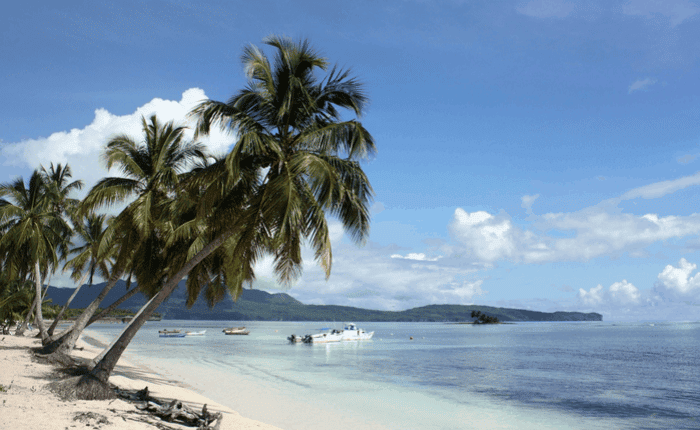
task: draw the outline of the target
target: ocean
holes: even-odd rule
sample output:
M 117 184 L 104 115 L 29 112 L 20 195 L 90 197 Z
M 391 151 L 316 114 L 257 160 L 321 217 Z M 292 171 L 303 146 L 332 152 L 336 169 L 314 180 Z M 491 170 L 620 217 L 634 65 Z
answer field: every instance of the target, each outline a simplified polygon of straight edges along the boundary
M 324 429 L 438 429 L 700 429 L 700 322 L 661 322 L 629 323 L 593 322 L 520 323 L 480 326 L 443 323 L 358 323 L 358 327 L 375 332 L 373 340 L 330 344 L 290 344 L 286 337 L 318 332 L 321 327 L 343 328 L 341 323 L 180 321 L 148 322 L 127 348 L 130 359 L 182 383 L 247 417 L 291 430 Z M 93 324 L 88 334 L 105 343 L 121 332 L 121 325 Z M 159 338 L 157 331 L 161 329 L 208 330 L 203 337 Z M 221 332 L 224 327 L 244 325 L 252 332 L 247 336 L 226 336 Z

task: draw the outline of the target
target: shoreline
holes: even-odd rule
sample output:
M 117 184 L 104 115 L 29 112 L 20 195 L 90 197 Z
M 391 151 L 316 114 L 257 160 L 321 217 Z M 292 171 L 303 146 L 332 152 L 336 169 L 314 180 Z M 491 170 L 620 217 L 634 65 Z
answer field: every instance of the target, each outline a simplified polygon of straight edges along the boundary
M 158 423 L 173 428 L 187 428 L 169 423 L 137 410 L 134 403 L 119 399 L 101 401 L 85 401 L 65 402 L 46 389 L 47 384 L 59 379 L 54 366 L 36 362 L 32 357 L 31 348 L 40 346 L 40 340 L 34 337 L 38 331 L 33 330 L 20 337 L 5 335 L 0 337 L 0 395 L 0 415 L 2 419 L 2 428 L 42 429 L 109 428 L 128 430 L 151 430 L 157 428 Z M 194 391 L 184 383 L 172 379 L 141 364 L 136 364 L 127 357 L 122 357 L 110 378 L 110 382 L 122 389 L 139 390 L 147 386 L 152 396 L 162 399 L 177 399 L 198 411 L 206 403 L 208 410 L 223 413 L 224 417 L 221 424 L 221 430 L 283 430 L 278 427 L 244 417 L 237 412 Z M 73 351 L 73 356 L 91 359 L 102 351 L 93 344 L 101 342 L 87 333 L 78 340 L 77 346 L 84 349 Z

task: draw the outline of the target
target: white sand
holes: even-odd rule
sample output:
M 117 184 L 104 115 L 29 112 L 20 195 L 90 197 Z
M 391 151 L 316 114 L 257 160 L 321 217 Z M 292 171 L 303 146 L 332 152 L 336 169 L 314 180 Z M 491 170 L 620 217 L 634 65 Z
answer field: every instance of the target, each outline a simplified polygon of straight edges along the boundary
M 136 409 L 134 404 L 121 400 L 64 402 L 46 389 L 46 385 L 55 379 L 54 367 L 32 361 L 30 348 L 40 346 L 40 341 L 34 337 L 36 330 L 21 337 L 0 335 L 0 421 L 0 429 L 24 429 L 29 430 L 89 428 L 94 429 L 154 430 L 157 422 L 173 428 L 185 428 L 172 423 L 167 423 Z M 177 399 L 199 411 L 205 403 L 209 411 L 224 413 L 221 430 L 280 430 L 280 428 L 243 417 L 236 412 L 142 367 L 120 360 L 109 381 L 123 389 L 142 389 L 148 385 L 151 396 L 163 399 Z M 80 341 L 78 345 L 84 351 L 75 351 L 74 355 L 91 359 L 101 351 Z M 100 422 L 99 418 L 76 420 L 76 416 L 87 411 L 106 417 L 108 423 Z

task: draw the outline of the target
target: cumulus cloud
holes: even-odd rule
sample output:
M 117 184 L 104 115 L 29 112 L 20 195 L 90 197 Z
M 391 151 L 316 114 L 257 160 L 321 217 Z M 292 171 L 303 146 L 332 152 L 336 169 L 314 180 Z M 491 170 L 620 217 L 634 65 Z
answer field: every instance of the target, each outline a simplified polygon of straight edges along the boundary
M 188 118 L 188 114 L 195 105 L 208 98 L 202 89 L 192 88 L 185 91 L 179 101 L 165 100 L 156 98 L 138 108 L 131 114 L 121 116 L 112 114 L 105 109 L 96 109 L 93 122 L 80 129 L 57 132 L 45 137 L 6 143 L 2 149 L 2 153 L 10 164 L 29 167 L 31 169 L 58 163 L 70 165 L 74 179 L 82 179 L 86 184 L 83 194 L 102 177 L 119 175 L 117 171 L 108 172 L 100 160 L 100 156 L 110 138 L 119 134 L 126 134 L 139 141 L 143 135 L 141 118 L 156 114 L 162 123 L 173 120 L 180 125 L 188 126 L 189 130 L 185 134 L 187 138 L 192 138 L 195 123 L 194 119 Z M 214 154 L 225 152 L 234 141 L 232 136 L 215 129 L 208 138 L 202 140 Z
M 580 288 L 577 297 L 580 303 L 587 306 L 614 306 L 638 304 L 641 302 L 641 293 L 634 285 L 625 280 L 613 283 L 606 292 L 603 286 L 599 284 L 588 291 Z
M 657 80 L 652 78 L 647 78 L 643 79 L 639 79 L 634 82 L 629 86 L 628 90 L 628 94 L 631 94 L 636 91 L 641 91 L 639 90 L 645 91 L 649 89 L 649 87 L 657 82 Z
M 496 217 L 484 211 L 469 213 L 458 207 L 448 228 L 453 235 L 464 247 L 466 252 L 481 261 L 491 262 L 502 259 L 511 259 L 515 257 L 517 252 L 516 245 L 515 229 L 509 219 L 504 217 Z
M 517 12 L 527 16 L 538 18 L 564 18 L 570 15 L 574 11 L 575 7 L 574 3 L 562 0 L 531 0 L 522 3 L 516 7 Z
M 669 299 L 696 298 L 700 297 L 700 273 L 697 273 L 693 276 L 690 275 L 698 268 L 696 264 L 688 262 L 685 258 L 681 258 L 677 266 L 667 265 L 664 269 L 658 276 L 653 290 L 658 293 L 662 298 Z
M 652 199 L 662 197 L 691 186 L 700 185 L 700 173 L 672 180 L 658 182 L 630 190 L 621 196 L 575 212 L 561 213 L 548 213 L 529 219 L 531 229 L 520 227 L 514 224 L 508 214 L 502 212 L 497 215 L 482 211 L 470 213 L 460 208 L 456 209 L 448 228 L 454 244 L 439 247 L 445 255 L 463 255 L 474 261 L 491 264 L 500 260 L 525 263 L 543 263 L 555 261 L 586 261 L 604 255 L 618 255 L 627 251 L 633 256 L 645 255 L 645 248 L 651 244 L 670 239 L 680 239 L 700 235 L 700 214 L 661 217 L 656 214 L 635 215 L 621 212 L 617 207 L 620 202 L 637 198 Z M 522 206 L 529 211 L 538 195 L 522 197 Z M 572 236 L 560 237 L 547 232 L 568 231 Z
M 603 290 L 603 286 L 599 284 L 598 286 L 591 288 L 588 292 L 583 289 L 579 289 L 578 297 L 581 302 L 586 305 L 598 305 L 602 303 L 604 294 Z
M 622 12 L 627 15 L 636 16 L 641 16 L 650 19 L 662 18 L 668 20 L 671 27 L 675 27 L 684 21 L 694 16 L 700 12 L 700 7 L 694 2 L 687 0 L 630 0 L 622 7 Z
M 536 199 L 541 195 L 537 194 L 534 194 L 536 195 L 524 195 L 521 200 L 521 207 L 525 209 L 527 214 L 531 215 L 533 214 L 532 209 L 532 207 Z

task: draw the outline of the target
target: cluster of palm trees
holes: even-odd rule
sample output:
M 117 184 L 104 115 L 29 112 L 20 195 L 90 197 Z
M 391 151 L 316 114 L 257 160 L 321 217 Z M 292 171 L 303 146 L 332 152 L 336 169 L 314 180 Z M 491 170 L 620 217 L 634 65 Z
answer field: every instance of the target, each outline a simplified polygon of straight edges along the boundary
M 497 317 L 493 316 L 491 316 L 481 313 L 481 311 L 473 311 L 472 310 L 471 315 L 472 318 L 476 318 L 474 322 L 476 324 L 492 324 L 499 323 L 499 321 Z
M 95 360 L 91 372 L 76 383 L 77 391 L 98 399 L 94 385 L 105 385 L 120 356 L 140 327 L 186 276 L 189 306 L 201 295 L 212 305 L 229 293 L 235 298 L 255 280 L 254 266 L 263 255 L 272 255 L 279 283 L 288 284 L 300 276 L 302 269 L 302 246 L 310 246 L 328 278 L 333 260 L 326 216 L 338 218 L 351 238 L 361 244 L 369 234 L 371 186 L 359 163 L 375 153 L 374 140 L 359 121 L 367 100 L 360 83 L 346 71 L 332 67 L 304 41 L 297 42 L 273 35 L 263 41 L 275 50 L 272 60 L 256 45 L 244 49 L 242 59 L 249 84 L 225 102 L 203 101 L 190 113 L 197 121 L 193 142 L 185 138 L 185 129 L 170 122 L 163 124 L 154 116 L 143 120 L 143 137 L 138 140 L 122 134 L 108 141 L 102 157 L 108 169 L 118 169 L 121 176 L 102 178 L 80 202 L 67 197 L 83 184 L 79 181 L 68 183 L 70 168 L 60 166 L 35 172 L 26 188 L 22 179 L 0 186 L 0 257 L 4 289 L 11 293 L 9 282 L 34 281 L 34 310 L 44 344 L 54 355 L 69 352 L 83 329 L 94 320 L 101 301 L 121 278 L 136 281 L 129 294 L 139 291 L 151 298 L 119 336 Z M 97 275 L 108 280 L 106 286 L 69 329 L 54 335 L 59 315 L 49 329 L 44 329 L 41 308 L 41 287 L 61 263 L 79 285 Z M 215 127 L 228 131 L 237 138 L 230 153 L 216 157 L 195 141 Z M 126 205 L 114 218 L 99 214 L 99 210 L 118 204 Z M 30 321 L 31 308 L 23 316 Z

